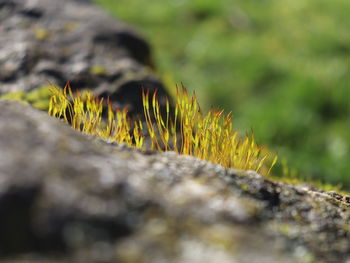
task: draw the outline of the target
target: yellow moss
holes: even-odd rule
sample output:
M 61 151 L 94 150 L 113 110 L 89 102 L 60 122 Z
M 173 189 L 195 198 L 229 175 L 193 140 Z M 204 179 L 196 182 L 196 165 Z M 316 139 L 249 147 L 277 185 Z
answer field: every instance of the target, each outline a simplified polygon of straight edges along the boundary
M 0 96 L 0 99 L 13 100 L 21 102 L 26 102 L 25 98 L 26 94 L 26 92 L 24 91 L 17 91 L 19 92 L 14 92 L 6 93 Z
M 25 99 L 33 103 L 35 102 L 44 100 L 49 101 L 49 99 L 51 95 L 51 90 L 50 92 L 51 86 L 49 85 L 44 85 L 34 89 L 30 92 L 29 92 L 25 95 Z
M 46 85 L 39 87 L 29 92 L 21 91 L 7 93 L 1 96 L 0 95 L 0 99 L 2 99 L 15 100 L 20 102 L 29 104 L 39 109 L 43 110 L 47 110 L 49 107 L 49 101 L 51 94 L 51 86 L 47 85 Z
M 47 110 L 49 106 L 49 101 L 47 100 L 40 100 L 42 101 L 33 102 L 31 105 L 36 108 L 42 110 Z
M 101 76 L 106 75 L 107 71 L 105 67 L 98 65 L 94 65 L 96 66 L 92 66 L 90 69 L 90 74 L 92 75 Z
M 90 134 L 138 148 L 144 148 L 144 134 L 148 134 L 151 142 L 150 150 L 167 151 L 174 151 L 180 154 L 192 156 L 228 167 L 246 170 L 254 170 L 268 176 L 278 157 L 274 156 L 266 150 L 257 145 L 252 135 L 248 135 L 244 138 L 238 137 L 238 132 L 233 129 L 231 114 L 225 114 L 212 108 L 206 115 L 202 112 L 194 94 L 190 96 L 184 88 L 177 89 L 177 93 L 174 112 L 170 112 L 170 103 L 166 99 L 165 112 L 163 117 L 156 93 L 151 95 L 149 91 L 143 93 L 142 97 L 145 119 L 145 125 L 139 120 L 135 121 L 131 130 L 131 121 L 128 116 L 126 109 L 113 111 L 110 103 L 108 103 L 107 121 L 102 120 L 103 99 L 94 98 L 91 92 L 87 92 L 84 97 L 79 93 L 73 94 L 68 84 L 63 90 L 52 86 L 49 110 L 50 115 L 61 118 L 70 123 L 74 129 Z
M 39 27 L 36 27 L 34 30 L 35 35 L 36 39 L 44 41 L 42 40 L 44 40 L 48 39 L 50 37 L 50 33 L 47 29 Z

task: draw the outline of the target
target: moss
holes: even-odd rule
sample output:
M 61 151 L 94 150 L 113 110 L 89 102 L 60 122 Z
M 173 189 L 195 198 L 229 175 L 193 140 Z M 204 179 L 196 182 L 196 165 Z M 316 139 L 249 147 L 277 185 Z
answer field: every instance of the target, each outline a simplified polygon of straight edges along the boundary
M 349 192 L 342 191 L 342 186 L 329 184 L 319 181 L 312 180 L 311 178 L 302 177 L 292 169 L 291 169 L 284 158 L 280 164 L 282 167 L 282 176 L 269 175 L 269 177 L 274 180 L 296 185 L 299 184 L 306 184 L 325 192 L 330 191 L 335 191 L 340 193 L 345 196 L 350 195 Z M 4 99 L 15 100 L 24 103 L 28 103 L 34 107 L 43 110 L 48 110 L 50 104 L 49 102 L 52 97 L 52 86 L 48 85 L 43 85 L 29 92 L 21 91 L 11 93 L 7 93 L 0 96 L 0 99 Z M 118 139 L 125 143 L 127 141 L 128 146 L 135 146 L 139 148 L 143 148 L 144 140 L 143 134 L 149 133 L 149 131 L 145 132 L 140 121 L 136 128 L 131 136 L 129 132 L 131 124 L 127 124 L 128 120 L 127 112 L 120 111 L 115 115 L 113 112 L 113 116 L 125 121 L 125 127 L 121 130 L 119 126 L 119 131 L 124 139 Z M 154 117 L 150 117 L 148 120 L 148 129 L 153 129 L 153 134 L 160 133 L 163 138 L 153 138 L 153 149 L 164 150 L 164 145 L 160 146 L 165 141 L 170 139 L 169 134 L 167 134 L 163 131 L 155 131 L 159 128 L 157 123 L 152 123 Z M 169 144 L 167 150 L 174 150 L 180 153 L 193 155 L 200 158 L 221 164 L 226 167 L 229 167 L 258 170 L 251 167 L 242 165 L 228 165 L 222 159 L 214 159 L 211 157 L 203 157 L 196 153 L 192 150 L 176 149 L 170 148 Z M 249 158 L 253 158 L 252 154 L 252 150 L 260 149 L 260 154 L 263 154 L 263 149 L 266 155 L 254 156 L 260 159 L 268 154 L 271 156 L 268 159 L 260 173 L 265 174 L 269 173 L 266 167 L 269 162 L 271 167 L 271 163 L 275 160 L 271 160 L 272 154 L 266 149 L 258 148 L 252 135 L 248 140 L 253 148 L 250 149 Z M 91 92 L 87 90 L 80 90 L 80 102 L 94 99 L 93 98 Z M 100 115 L 101 121 L 99 134 L 95 130 L 95 135 L 104 137 L 100 134 L 106 133 L 106 123 L 103 123 Z M 195 96 L 182 95 L 182 99 L 189 100 L 186 102 L 194 101 L 197 103 Z M 218 133 L 222 126 L 223 122 L 217 122 Z M 163 127 L 161 123 L 165 121 L 158 117 L 158 121 L 161 129 Z M 248 189 L 248 185 L 242 185 L 242 190 L 244 191 Z M 190 144 L 193 146 L 192 142 L 197 140 L 193 137 Z M 137 145 L 134 145 L 135 141 L 135 135 L 137 138 Z M 213 109 L 210 116 L 213 117 L 214 111 Z M 152 115 L 149 106 L 148 113 Z M 178 91 L 177 98 L 180 95 Z M 148 102 L 151 98 L 147 98 Z M 199 104 L 197 110 L 200 109 Z M 110 111 L 110 115 L 112 116 L 112 112 Z M 115 116 L 119 114 L 119 118 Z M 222 112 L 216 112 L 218 113 L 223 114 Z M 221 156 L 218 152 L 217 155 Z M 176 139 L 174 136 L 172 139 Z M 218 118 L 222 121 L 223 119 Z M 248 147 L 246 150 L 249 151 Z
M 99 65 L 95 65 L 91 67 L 89 71 L 91 75 L 102 76 L 106 75 L 107 71 L 105 67 Z
M 0 96 L 0 100 L 1 99 L 13 100 L 21 102 L 26 102 L 25 98 L 27 93 L 24 91 L 20 91 L 16 92 L 6 93 L 5 94 Z
M 145 122 L 138 120 L 132 123 L 128 117 L 126 109 L 113 111 L 110 102 L 108 106 L 107 121 L 102 121 L 103 99 L 94 98 L 92 92 L 87 92 L 85 97 L 80 94 L 73 94 L 68 84 L 63 90 L 59 88 L 52 87 L 52 95 L 50 99 L 49 114 L 56 117 L 63 118 L 71 124 L 73 128 L 80 131 L 134 147 L 144 149 L 145 134 L 148 134 L 151 144 L 150 149 L 161 151 L 174 151 L 180 154 L 189 155 L 224 166 L 245 170 L 254 170 L 267 176 L 277 160 L 269 151 L 256 144 L 252 134 L 242 138 L 238 135 L 238 131 L 234 130 L 232 124 L 232 116 L 221 111 L 212 109 L 206 113 L 202 112 L 195 95 L 189 95 L 185 88 L 178 89 L 175 99 L 175 110 L 171 112 L 168 98 L 166 104 L 163 115 L 155 92 L 152 96 L 149 91 L 143 93 L 142 99 L 145 118 Z
M 43 28 L 37 27 L 34 31 L 36 39 L 43 41 L 46 40 L 50 37 L 50 33 L 47 29 Z
M 28 103 L 33 106 L 39 109 L 44 110 L 48 110 L 49 106 L 49 99 L 51 95 L 50 88 L 51 86 L 47 85 L 43 85 L 29 92 L 21 91 L 14 92 L 8 93 L 5 94 L 0 96 L 0 100 L 1 99 L 15 100 L 24 103 Z

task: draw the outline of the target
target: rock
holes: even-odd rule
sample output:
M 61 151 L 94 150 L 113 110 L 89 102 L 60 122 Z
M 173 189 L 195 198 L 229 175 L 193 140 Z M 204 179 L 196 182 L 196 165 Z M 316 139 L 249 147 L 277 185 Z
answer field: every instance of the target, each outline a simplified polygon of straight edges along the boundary
M 313 191 L 304 186 L 295 186 L 269 180 L 253 172 L 232 170 L 187 156 L 180 156 L 171 152 L 167 153 L 145 152 L 110 143 L 77 132 L 61 121 L 50 117 L 45 113 L 17 102 L 0 100 L 0 261 L 5 262 L 188 262 L 245 262 L 249 263 L 278 262 L 345 262 L 350 253 L 350 215 L 349 204 L 322 192 Z
M 0 100 L 0 262 L 123 262 L 180 262 L 184 263 L 209 262 L 271 263 L 276 262 L 350 262 L 350 197 L 333 191 L 325 192 L 306 186 L 296 186 L 270 180 L 250 171 L 227 170 L 220 166 L 190 157 L 169 153 L 145 152 L 110 143 L 75 131 L 63 122 L 29 106 L 11 101 Z M 154 75 L 150 49 L 146 41 L 127 26 L 111 18 L 87 0 L 1 0 L 0 5 L 0 93 L 12 91 L 29 91 L 50 82 L 62 86 L 70 79 L 73 88 L 91 89 L 100 97 L 110 96 L 116 106 L 128 106 L 130 110 L 137 113 L 141 110 L 141 86 L 157 90 L 161 99 L 166 93 L 162 84 Z
M 0 4 L 0 93 L 13 92 L 21 90 L 30 91 L 49 82 L 62 87 L 69 81 L 74 89 L 87 89 L 94 90 L 96 95 L 102 97 L 110 96 L 116 107 L 128 107 L 130 112 L 139 113 L 141 102 L 141 88 L 157 90 L 160 97 L 167 95 L 163 85 L 154 74 L 151 52 L 148 43 L 131 28 L 105 14 L 105 12 L 89 1 L 63 0 L 58 1 L 48 0 L 2 0 Z

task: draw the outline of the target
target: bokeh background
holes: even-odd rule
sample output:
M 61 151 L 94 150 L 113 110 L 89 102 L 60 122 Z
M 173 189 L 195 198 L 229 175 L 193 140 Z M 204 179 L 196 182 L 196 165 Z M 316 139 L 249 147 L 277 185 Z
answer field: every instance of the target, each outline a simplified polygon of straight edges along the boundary
M 309 177 L 334 184 L 343 184 L 344 188 L 350 189 L 349 131 L 350 123 L 350 86 L 350 1 L 345 0 L 155 0 L 94 0 L 120 19 L 136 27 L 152 44 L 158 75 L 162 77 L 170 90 L 174 88 L 174 83 L 183 83 L 187 89 L 196 91 L 202 104 L 207 110 L 210 105 L 234 112 L 234 126 L 243 133 L 253 129 L 258 143 L 266 145 L 278 153 L 282 161 L 276 173 L 282 174 L 282 164 L 287 162 L 289 173 L 304 177 Z

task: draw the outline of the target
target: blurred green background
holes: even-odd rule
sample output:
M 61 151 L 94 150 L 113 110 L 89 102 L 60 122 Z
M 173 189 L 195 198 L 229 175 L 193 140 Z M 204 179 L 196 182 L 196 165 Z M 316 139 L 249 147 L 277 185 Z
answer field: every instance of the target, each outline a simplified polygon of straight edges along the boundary
M 345 0 L 159 0 L 94 0 L 118 18 L 134 26 L 146 37 L 153 47 L 158 73 L 168 83 L 183 83 L 187 89 L 196 91 L 204 108 L 213 105 L 234 113 L 234 127 L 244 132 L 253 129 L 258 143 L 267 145 L 288 161 L 288 166 L 297 170 L 300 175 L 314 178 L 335 184 L 342 183 L 348 190 L 350 186 L 349 133 L 350 117 L 350 32 L 350 1 Z

